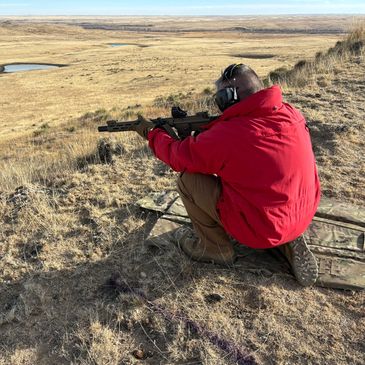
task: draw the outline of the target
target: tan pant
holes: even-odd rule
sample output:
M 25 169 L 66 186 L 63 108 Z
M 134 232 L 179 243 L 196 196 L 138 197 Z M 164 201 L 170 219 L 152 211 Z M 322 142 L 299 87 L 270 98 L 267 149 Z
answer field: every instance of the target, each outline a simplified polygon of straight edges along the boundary
M 177 183 L 179 193 L 196 232 L 201 241 L 202 246 L 209 251 L 217 251 L 217 253 L 224 251 L 233 251 L 233 247 L 229 237 L 225 231 L 220 220 L 216 207 L 221 191 L 221 184 L 219 178 L 212 175 L 182 173 L 179 177 Z

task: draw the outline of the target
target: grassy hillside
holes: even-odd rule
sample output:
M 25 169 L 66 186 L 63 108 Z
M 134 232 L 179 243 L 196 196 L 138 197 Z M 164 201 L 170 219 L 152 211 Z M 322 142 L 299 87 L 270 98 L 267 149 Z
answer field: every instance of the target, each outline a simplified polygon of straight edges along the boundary
M 285 266 L 272 273 L 265 272 L 265 264 L 272 256 L 262 252 L 262 270 L 254 270 L 246 265 L 243 256 L 230 269 L 189 261 L 173 244 L 167 249 L 148 246 L 143 241 L 157 218 L 156 214 L 140 210 L 135 204 L 137 199 L 151 192 L 175 189 L 175 174 L 152 156 L 144 141 L 131 132 L 107 137 L 114 152 L 114 163 L 103 162 L 101 136 L 95 131 L 109 116 L 133 119 L 139 111 L 150 117 L 168 114 L 169 107 L 177 102 L 192 111 L 206 109 L 216 112 L 210 101 L 211 89 L 202 89 L 156 98 L 144 106 L 136 104 L 83 114 L 67 123 L 49 124 L 46 120 L 36 126 L 30 135 L 3 142 L 0 166 L 0 365 L 97 364 L 187 364 L 363 364 L 365 360 L 364 334 L 365 330 L 365 292 L 359 292 L 299 287 Z M 350 45 L 365 41 L 364 32 L 361 28 L 333 48 L 344 52 L 330 51 L 306 60 L 305 66 L 287 70 L 282 80 L 286 99 L 302 110 L 310 127 L 324 195 L 363 205 L 365 180 L 364 151 L 365 132 L 364 81 L 365 63 L 363 47 L 354 53 Z

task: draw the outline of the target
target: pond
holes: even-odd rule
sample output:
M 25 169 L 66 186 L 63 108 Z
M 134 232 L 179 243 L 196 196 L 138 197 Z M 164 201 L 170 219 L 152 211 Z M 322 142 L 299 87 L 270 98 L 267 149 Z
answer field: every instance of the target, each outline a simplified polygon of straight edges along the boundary
M 0 66 L 0 72 L 9 73 L 24 71 L 40 70 L 51 69 L 61 67 L 65 65 L 44 64 L 21 63 L 18 64 L 9 64 Z
M 122 43 L 110 43 L 109 45 L 112 47 L 118 47 L 131 45 L 132 44 Z

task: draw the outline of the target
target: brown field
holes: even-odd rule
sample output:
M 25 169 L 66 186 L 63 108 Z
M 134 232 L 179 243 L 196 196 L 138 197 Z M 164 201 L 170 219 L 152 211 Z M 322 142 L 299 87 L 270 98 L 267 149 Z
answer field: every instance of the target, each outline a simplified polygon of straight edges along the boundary
M 326 52 L 357 26 L 356 40 L 365 42 L 365 32 L 360 22 L 364 17 L 309 17 L 159 18 L 13 18 L 0 18 L 0 64 L 24 62 L 66 64 L 63 68 L 0 75 L 0 365 L 97 364 L 188 364 L 221 365 L 251 363 L 266 364 L 365 364 L 365 339 L 364 292 L 299 287 L 285 266 L 268 278 L 262 271 L 248 270 L 242 258 L 230 269 L 190 261 L 172 244 L 169 250 L 151 250 L 143 241 L 158 216 L 143 211 L 135 205 L 136 200 L 151 192 L 175 189 L 175 174 L 152 156 L 144 141 L 132 133 L 109 136 L 111 145 L 124 147 L 124 151 L 115 153 L 113 164 L 102 164 L 97 147 L 101 139 L 95 128 L 111 116 L 131 120 L 140 112 L 148 116 L 168 115 L 170 107 L 178 103 L 192 111 L 205 110 L 216 112 L 211 103 L 214 82 L 226 66 L 235 62 L 248 63 L 264 78 L 272 71 L 284 67 L 282 85 L 286 99 L 304 112 L 310 127 L 324 195 L 363 206 L 365 198 L 365 110 L 364 51 Z M 120 293 L 108 284 L 115 274 L 125 290 Z M 226 352 L 217 346 L 217 337 L 230 343 Z M 132 353 L 140 348 L 148 358 L 139 361 Z M 109 43 L 127 43 L 131 45 L 112 48 Z M 263 252 L 263 270 L 270 255 Z M 135 294 L 139 289 L 146 293 L 147 299 Z M 238 351 L 248 356 L 239 363 Z M 220 294 L 221 300 L 211 300 L 213 294 Z M 301 60 L 308 61 L 304 67 L 296 65 Z M 192 322 L 205 330 L 197 331 Z M 325 56 L 315 58 L 319 51 Z
M 136 104 L 148 105 L 159 95 L 167 96 L 174 93 L 194 91 L 200 92 L 207 87 L 211 87 L 222 69 L 234 62 L 247 62 L 263 77 L 274 68 L 293 65 L 297 60 L 310 58 L 318 51 L 328 48 L 338 40 L 339 34 L 264 34 L 227 31 L 214 32 L 211 28 L 228 29 L 246 25 L 246 21 L 223 19 L 203 21 L 199 19 L 187 22 L 177 19 L 176 24 L 170 19 L 123 20 L 87 19 L 81 21 L 92 24 L 107 23 L 155 24 L 161 32 L 119 31 L 108 31 L 84 29 L 78 26 L 69 26 L 59 22 L 50 26 L 45 21 L 34 23 L 13 20 L 0 28 L 1 63 L 26 62 L 65 64 L 70 66 L 57 70 L 1 75 L 0 91 L 2 96 L 1 107 L 0 140 L 21 134 L 32 132 L 45 122 L 52 126 L 63 123 L 84 113 L 98 109 L 124 108 Z M 308 24 L 299 18 L 298 24 L 285 22 L 278 23 L 271 19 L 261 24 L 248 21 L 248 25 L 260 29 L 287 29 L 290 23 L 292 28 L 321 30 L 334 28 L 327 19 L 316 28 L 313 20 Z M 352 26 L 353 20 L 346 18 L 347 22 L 341 19 L 335 21 L 337 31 L 345 31 Z M 125 47 L 111 48 L 109 43 L 131 43 Z M 234 57 L 241 54 L 258 55 L 257 59 Z M 261 59 L 260 54 L 274 54 L 273 58 Z M 184 29 L 179 33 L 172 33 L 173 29 Z M 68 23 L 76 23 L 77 19 L 69 19 Z M 17 106 L 17 113 L 14 113 L 14 100 Z

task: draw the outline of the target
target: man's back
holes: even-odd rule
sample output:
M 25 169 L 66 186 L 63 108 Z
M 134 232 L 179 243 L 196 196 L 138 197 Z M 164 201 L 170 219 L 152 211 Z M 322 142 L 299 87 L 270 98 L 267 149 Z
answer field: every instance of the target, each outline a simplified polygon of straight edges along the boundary
M 312 219 L 319 202 L 319 182 L 309 134 L 303 115 L 288 104 L 282 103 L 281 92 L 277 86 L 261 91 L 228 109 L 222 116 L 222 122 L 218 123 L 216 133 L 221 135 L 221 142 L 228 154 L 224 167 L 218 174 L 221 178 L 223 187 L 222 194 L 218 207 L 222 221 L 228 232 L 238 240 L 246 245 L 257 248 L 268 248 L 295 239 L 306 229 Z
M 219 119 L 210 124 L 207 130 L 196 137 L 189 137 L 182 141 L 175 141 L 163 131 L 155 130 L 149 133 L 150 145 L 156 156 L 168 164 L 176 171 L 184 171 L 192 173 L 216 174 L 221 178 L 222 190 L 220 199 L 217 206 L 221 220 L 227 232 L 240 242 L 248 246 L 258 248 L 269 248 L 289 241 L 299 236 L 306 229 L 313 217 L 319 202 L 319 183 L 309 133 L 302 115 L 294 108 L 282 102 L 281 90 L 277 85 L 258 92 L 225 110 Z

